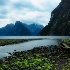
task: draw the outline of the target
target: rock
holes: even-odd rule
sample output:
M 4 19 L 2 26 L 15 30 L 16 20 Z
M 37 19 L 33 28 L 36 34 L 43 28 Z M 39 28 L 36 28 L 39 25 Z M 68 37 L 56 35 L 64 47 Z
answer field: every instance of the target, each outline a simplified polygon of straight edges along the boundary
M 52 35 L 59 36 L 69 36 L 70 34 L 70 0 L 62 0 L 58 6 L 52 11 L 50 20 L 48 25 L 47 25 L 43 28 L 39 34 L 39 35 L 43 35 L 43 36 L 47 35 L 51 35 L 54 36 Z

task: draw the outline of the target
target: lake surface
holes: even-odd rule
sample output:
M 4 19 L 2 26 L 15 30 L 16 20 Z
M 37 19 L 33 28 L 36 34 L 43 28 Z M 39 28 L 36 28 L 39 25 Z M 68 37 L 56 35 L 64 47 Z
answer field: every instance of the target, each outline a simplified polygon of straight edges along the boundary
M 39 38 L 40 40 L 40 38 L 53 39 L 69 39 L 70 37 L 70 36 L 0 36 L 0 39 L 35 39 Z
M 11 55 L 7 53 L 12 53 L 18 51 L 23 51 L 33 49 L 35 47 L 43 46 L 54 45 L 58 45 L 58 40 L 54 39 L 44 39 L 42 40 L 35 40 L 22 43 L 9 45 L 1 46 L 0 47 L 0 58 L 7 57 L 5 56 L 9 56 Z M 17 51 L 14 51 L 15 50 Z
M 58 39 L 69 39 L 70 37 L 70 36 L 0 36 L 0 39 L 43 39 L 41 40 L 35 40 L 22 43 L 9 45 L 1 46 L 0 47 L 0 58 L 7 57 L 5 56 L 9 56 L 11 55 L 7 53 L 12 53 L 18 51 L 23 51 L 33 49 L 35 47 L 43 46 L 54 45 L 58 45 Z M 17 51 L 14 51 L 15 50 Z

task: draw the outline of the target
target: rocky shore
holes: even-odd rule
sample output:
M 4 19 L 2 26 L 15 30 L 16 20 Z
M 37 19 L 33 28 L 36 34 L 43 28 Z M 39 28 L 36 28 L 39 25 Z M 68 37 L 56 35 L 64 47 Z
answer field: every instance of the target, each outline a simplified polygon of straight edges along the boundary
M 44 46 L 36 47 L 30 50 L 18 52 L 14 52 L 14 53 L 10 55 L 12 56 L 2 58 L 1 60 L 0 58 L 0 70 L 69 70 L 70 68 L 70 54 L 69 49 L 70 51 L 69 47 L 69 43 L 67 42 L 70 42 L 70 40 L 62 40 L 59 44 L 59 46 L 54 45 L 56 46 L 51 45 L 53 46 Z M 65 45 L 63 45 L 64 42 Z M 68 47 L 69 48 L 66 47 L 67 45 Z
M 68 70 L 70 66 L 69 67 L 70 61 L 70 54 L 68 53 L 64 53 L 64 51 L 60 48 L 56 47 L 58 46 L 53 46 L 53 48 L 49 47 L 51 48 L 45 47 L 41 46 L 43 47 L 39 47 L 26 51 L 16 52 L 12 54 L 14 55 L 11 55 L 11 56 L 0 59 L 0 70 L 44 70 L 42 69 L 47 70 L 45 69 L 50 70 Z

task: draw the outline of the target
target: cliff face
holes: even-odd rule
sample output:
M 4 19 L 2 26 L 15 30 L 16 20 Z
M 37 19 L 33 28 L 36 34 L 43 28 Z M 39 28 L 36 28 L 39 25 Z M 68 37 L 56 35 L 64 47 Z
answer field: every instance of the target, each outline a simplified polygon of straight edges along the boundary
M 47 26 L 43 29 L 42 30 L 39 34 L 40 35 L 49 35 L 62 36 L 69 36 L 70 34 L 70 0 L 62 0 L 61 3 L 56 7 L 58 8 L 56 8 L 52 11 L 50 20 Z

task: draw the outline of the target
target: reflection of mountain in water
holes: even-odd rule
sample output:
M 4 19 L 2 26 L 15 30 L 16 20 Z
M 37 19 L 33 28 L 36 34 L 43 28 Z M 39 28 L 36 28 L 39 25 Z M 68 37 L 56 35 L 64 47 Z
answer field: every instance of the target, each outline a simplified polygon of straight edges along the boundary
M 8 24 L 4 27 L 0 28 L 0 36 L 29 36 L 36 35 L 40 32 L 43 27 L 42 25 L 34 24 L 28 25 L 19 21 L 16 21 L 15 25 L 13 24 Z

